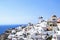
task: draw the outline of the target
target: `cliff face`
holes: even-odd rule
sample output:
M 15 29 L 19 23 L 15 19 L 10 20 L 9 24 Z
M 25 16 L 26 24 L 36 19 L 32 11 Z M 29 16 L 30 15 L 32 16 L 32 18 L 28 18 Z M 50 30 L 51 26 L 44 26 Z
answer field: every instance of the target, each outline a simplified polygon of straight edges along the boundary
M 5 34 L 0 35 L 0 40 L 6 40 L 8 36 L 8 34 L 3 33 Z
M 7 40 L 8 35 L 10 34 L 12 29 L 10 30 L 11 29 L 5 31 L 5 33 L 1 34 L 0 35 L 0 40 Z

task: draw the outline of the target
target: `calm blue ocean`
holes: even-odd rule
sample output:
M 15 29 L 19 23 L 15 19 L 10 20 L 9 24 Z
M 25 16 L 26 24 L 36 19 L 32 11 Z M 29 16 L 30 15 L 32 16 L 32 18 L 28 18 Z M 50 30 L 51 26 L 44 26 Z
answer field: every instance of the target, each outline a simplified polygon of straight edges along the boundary
M 18 27 L 20 25 L 0 25 L 0 34 L 4 33 L 7 29 L 12 28 Z
M 7 29 L 11 28 L 15 28 L 21 25 L 0 25 L 0 34 L 4 33 Z M 25 24 L 24 26 L 26 26 Z

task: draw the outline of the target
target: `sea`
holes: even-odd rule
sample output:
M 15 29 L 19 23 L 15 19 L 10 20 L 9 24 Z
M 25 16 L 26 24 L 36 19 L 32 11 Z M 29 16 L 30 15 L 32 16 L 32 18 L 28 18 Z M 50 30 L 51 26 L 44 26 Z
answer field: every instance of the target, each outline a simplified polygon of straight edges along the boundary
M 14 28 L 21 26 L 22 28 L 22 26 L 25 27 L 26 27 L 26 24 L 21 24 L 17 25 L 18 24 L 14 25 L 0 25 L 0 34 L 4 33 L 7 29 Z

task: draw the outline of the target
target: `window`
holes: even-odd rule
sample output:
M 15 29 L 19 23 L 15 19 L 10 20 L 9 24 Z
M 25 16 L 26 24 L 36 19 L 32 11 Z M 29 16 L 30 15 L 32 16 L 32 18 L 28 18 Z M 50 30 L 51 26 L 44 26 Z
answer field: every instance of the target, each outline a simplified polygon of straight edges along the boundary
M 52 19 L 55 20 L 57 19 Z
M 49 25 L 52 26 L 52 24 Z
M 53 24 L 53 26 L 57 26 L 57 24 Z

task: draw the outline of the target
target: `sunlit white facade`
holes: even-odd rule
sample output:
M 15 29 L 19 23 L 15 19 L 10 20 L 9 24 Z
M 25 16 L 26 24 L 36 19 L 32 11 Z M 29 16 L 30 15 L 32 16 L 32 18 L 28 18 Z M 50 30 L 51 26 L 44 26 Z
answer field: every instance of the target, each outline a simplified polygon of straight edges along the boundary
M 8 36 L 7 38 L 10 40 L 46 40 L 50 37 L 52 36 L 51 40 L 58 40 L 58 36 L 60 35 L 60 21 L 56 21 L 59 20 L 60 20 L 60 19 L 59 19 L 54 15 L 50 18 L 51 19 L 46 21 L 42 19 L 44 18 L 43 17 L 39 17 L 39 19 L 38 23 L 34 24 L 30 23 L 24 28 L 20 27 L 20 26 L 11 31 L 11 32 Z

